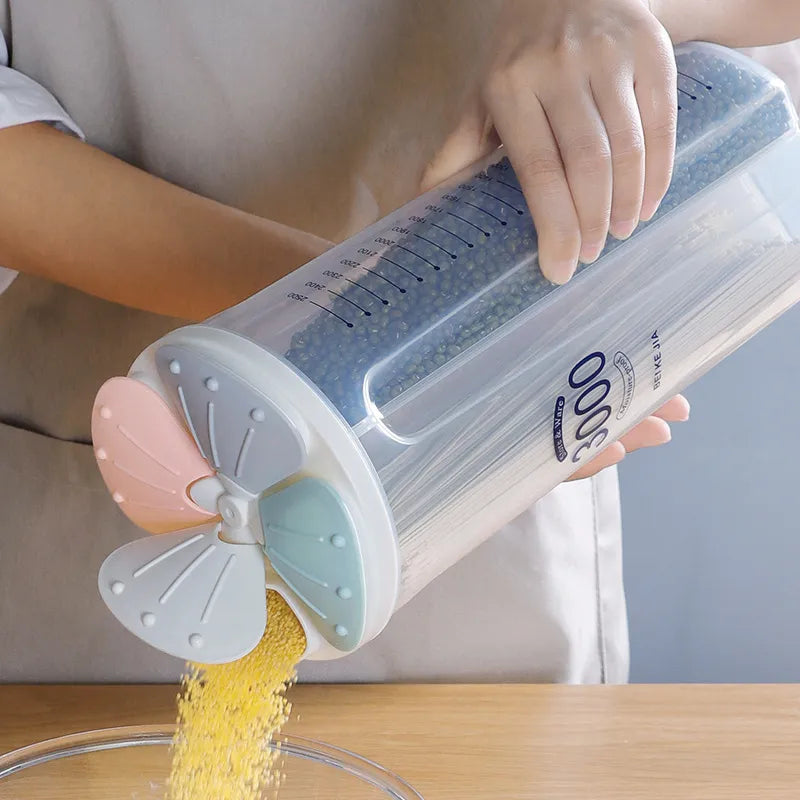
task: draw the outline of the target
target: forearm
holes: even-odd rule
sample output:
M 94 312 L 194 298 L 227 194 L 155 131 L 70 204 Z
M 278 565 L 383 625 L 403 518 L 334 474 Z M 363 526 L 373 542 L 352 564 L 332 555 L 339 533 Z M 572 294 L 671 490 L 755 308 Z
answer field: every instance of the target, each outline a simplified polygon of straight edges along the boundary
M 324 241 L 207 199 L 152 176 L 41 123 L 0 129 L 0 265 L 67 284 L 108 300 L 181 318 L 199 319 L 238 302 L 307 261 L 324 249 Z
M 669 33 L 674 43 L 694 40 L 714 42 L 731 47 L 750 47 L 780 43 L 800 38 L 800 0 L 651 0 L 650 8 Z

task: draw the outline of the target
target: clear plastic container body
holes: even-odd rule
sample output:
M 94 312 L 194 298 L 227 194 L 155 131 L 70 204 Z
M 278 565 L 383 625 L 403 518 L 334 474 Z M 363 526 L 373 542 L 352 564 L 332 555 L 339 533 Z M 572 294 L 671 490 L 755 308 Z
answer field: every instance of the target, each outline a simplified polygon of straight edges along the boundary
M 782 85 L 766 71 L 739 55 L 710 45 L 689 45 L 678 50 L 680 99 L 677 152 L 672 186 L 655 218 L 625 243 L 610 241 L 600 259 L 561 288 L 548 283 L 538 270 L 535 231 L 512 167 L 502 153 L 420 198 L 207 324 L 239 334 L 292 364 L 348 422 L 378 472 L 397 530 L 402 566 L 400 604 L 405 602 L 430 581 L 769 322 L 800 298 L 800 196 L 792 184 L 800 169 L 800 141 L 795 114 Z
M 169 773 L 173 727 L 139 726 L 80 733 L 38 743 L 0 757 L 0 796 L 6 800 L 25 800 L 48 797 L 64 800 L 166 800 L 165 784 Z M 279 791 L 267 789 L 262 800 L 279 797 L 283 800 L 316 800 L 345 797 L 355 800 L 421 800 L 421 796 L 403 781 L 383 768 L 352 753 L 327 745 L 295 737 L 286 737 L 281 740 L 282 763 L 286 781 Z

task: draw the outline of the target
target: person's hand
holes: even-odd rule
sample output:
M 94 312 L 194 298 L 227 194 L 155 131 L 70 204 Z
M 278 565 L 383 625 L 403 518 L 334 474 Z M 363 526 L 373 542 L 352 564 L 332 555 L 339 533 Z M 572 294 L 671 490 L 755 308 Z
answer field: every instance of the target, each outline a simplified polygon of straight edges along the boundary
M 503 143 L 521 184 L 537 230 L 540 269 L 553 283 L 565 283 L 573 274 L 579 261 L 587 264 L 599 257 L 609 232 L 617 238 L 628 238 L 640 221 L 652 218 L 670 183 L 674 155 L 677 112 L 676 67 L 671 39 L 643 0 L 512 0 L 505 2 L 494 35 L 483 84 L 483 104 L 499 141 Z M 669 423 L 688 420 L 689 404 L 679 395 L 574 474 L 571 479 L 586 478 L 621 461 L 628 452 L 670 441 Z
M 627 453 L 640 449 L 664 444 L 670 441 L 671 437 L 669 423 L 688 421 L 690 409 L 688 401 L 680 394 L 670 400 L 653 415 L 644 420 L 621 439 L 608 447 L 594 459 L 571 476 L 568 480 L 576 480 L 591 477 L 604 469 L 619 463 Z
M 503 3 L 489 50 L 480 101 L 453 140 L 469 139 L 470 132 L 493 131 L 491 138 L 503 144 L 518 177 L 537 230 L 539 266 L 545 277 L 558 284 L 570 280 L 579 262 L 590 263 L 600 255 L 609 233 L 618 238 L 628 238 L 640 221 L 652 218 L 669 186 L 673 165 L 677 116 L 677 77 L 673 46 L 669 37 L 644 0 L 509 0 Z M 669 423 L 688 420 L 689 403 L 678 395 L 573 475 L 572 479 L 586 478 L 621 461 L 628 452 L 670 441 Z
M 558 284 L 568 281 L 579 263 L 594 262 L 604 247 L 609 232 L 618 239 L 629 236 L 641 220 L 652 218 L 669 186 L 673 166 L 677 116 L 677 74 L 673 47 L 669 36 L 644 0 L 504 0 L 499 6 L 478 81 L 478 90 L 466 105 L 457 126 L 429 166 L 422 183 L 427 189 L 503 144 L 518 177 L 537 230 L 539 266 L 545 277 Z M 573 479 L 586 478 L 620 461 L 628 452 L 670 441 L 669 423 L 688 420 L 689 404 L 678 395 L 573 475 Z
M 601 254 L 609 231 L 617 238 L 628 238 L 640 221 L 653 217 L 672 177 L 677 111 L 676 65 L 671 40 L 644 0 L 507 0 L 498 16 L 482 82 L 482 103 L 495 132 L 506 149 L 522 187 L 537 229 L 540 270 L 554 283 L 564 283 L 572 276 L 578 262 L 591 263 Z

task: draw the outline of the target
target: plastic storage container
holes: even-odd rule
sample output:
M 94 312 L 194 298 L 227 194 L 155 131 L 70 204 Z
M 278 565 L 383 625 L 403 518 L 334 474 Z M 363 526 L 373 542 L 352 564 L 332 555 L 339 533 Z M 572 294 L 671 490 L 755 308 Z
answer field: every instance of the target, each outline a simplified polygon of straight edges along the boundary
M 800 296 L 800 141 L 795 113 L 783 86 L 771 73 L 737 53 L 707 44 L 679 48 L 678 144 L 672 186 L 655 218 L 623 243 L 610 241 L 600 259 L 562 287 L 551 286 L 538 271 L 535 231 L 513 169 L 502 152 L 401 209 L 237 306 L 199 325 L 174 332 L 142 353 L 127 379 L 115 379 L 101 391 L 94 413 L 100 468 L 123 511 L 150 530 L 175 530 L 206 522 L 205 534 L 189 531 L 130 545 L 110 557 L 100 573 L 100 591 L 122 624 L 163 650 L 185 657 L 225 660 L 254 645 L 263 627 L 263 581 L 284 594 L 307 628 L 310 658 L 330 658 L 352 651 L 378 634 L 394 611 L 433 579 L 793 304 Z M 111 428 L 118 412 L 160 452 L 184 452 L 193 469 L 177 478 L 143 461 L 135 467 L 178 492 L 182 509 L 166 512 L 153 493 L 116 468 L 126 444 Z M 165 622 L 146 629 L 140 620 L 153 605 Z
M 0 757 L 0 796 L 5 800 L 26 800 L 49 797 L 65 800 L 166 800 L 165 784 L 170 768 L 170 747 L 173 731 L 171 727 L 127 727 L 75 734 L 39 743 Z M 286 737 L 281 740 L 282 761 L 286 782 L 277 793 L 267 790 L 263 800 L 276 796 L 283 800 L 326 800 L 345 796 L 351 800 L 422 800 L 420 795 L 399 778 L 381 767 L 354 754 L 331 746 L 298 738 Z

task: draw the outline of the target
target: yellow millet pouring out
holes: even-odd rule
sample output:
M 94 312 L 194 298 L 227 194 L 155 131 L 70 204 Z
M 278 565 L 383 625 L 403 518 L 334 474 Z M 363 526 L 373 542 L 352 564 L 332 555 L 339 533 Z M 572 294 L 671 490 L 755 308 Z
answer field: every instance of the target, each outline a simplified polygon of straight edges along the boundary
M 258 800 L 266 789 L 279 786 L 281 779 L 280 768 L 276 761 L 277 752 L 267 745 L 289 718 L 291 707 L 285 693 L 296 677 L 296 666 L 306 649 L 306 637 L 298 619 L 280 595 L 270 590 L 268 594 L 268 625 L 262 640 L 252 652 L 236 662 L 217 665 L 190 664 L 182 683 L 182 692 L 178 702 L 178 724 L 174 744 L 172 768 L 168 784 L 168 800 Z

